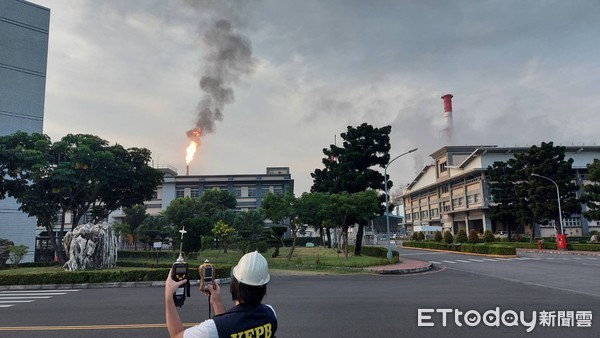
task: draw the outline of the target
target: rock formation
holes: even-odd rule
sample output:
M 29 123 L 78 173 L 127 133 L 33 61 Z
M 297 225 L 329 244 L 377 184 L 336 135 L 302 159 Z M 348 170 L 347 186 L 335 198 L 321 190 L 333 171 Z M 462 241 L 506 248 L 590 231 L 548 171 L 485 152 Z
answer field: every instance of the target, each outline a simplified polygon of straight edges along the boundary
M 66 234 L 63 241 L 63 245 L 67 254 L 68 260 L 63 267 L 69 271 L 102 269 L 111 268 L 115 266 L 117 258 L 117 239 L 111 226 L 106 223 L 101 224 L 83 224 L 78 226 L 72 231 Z

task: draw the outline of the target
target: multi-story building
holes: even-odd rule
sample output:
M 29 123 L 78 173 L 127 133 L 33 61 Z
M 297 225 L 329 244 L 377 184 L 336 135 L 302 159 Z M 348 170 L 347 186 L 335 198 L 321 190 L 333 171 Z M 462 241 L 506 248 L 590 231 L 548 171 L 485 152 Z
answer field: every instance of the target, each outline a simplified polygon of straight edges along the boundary
M 450 230 L 455 235 L 460 228 L 468 232 L 473 228 L 480 233 L 488 229 L 494 231 L 507 230 L 491 221 L 489 209 L 491 201 L 486 179 L 487 168 L 495 162 L 508 160 L 516 153 L 526 152 L 531 148 L 525 147 L 499 147 L 492 145 L 480 146 L 446 146 L 429 155 L 433 158 L 433 164 L 425 166 L 405 190 L 403 196 L 405 217 L 408 231 L 422 231 L 429 232 Z M 600 156 L 600 147 L 592 146 L 567 146 L 565 157 L 574 159 L 573 165 L 576 175 L 573 179 L 581 186 L 586 185 L 585 176 L 587 165 Z M 600 223 L 595 220 L 590 221 L 581 215 L 573 215 L 569 218 L 563 219 L 564 230 L 566 235 L 579 236 L 586 235 L 592 230 L 600 230 Z M 540 232 L 534 236 L 550 237 L 555 235 L 554 220 L 547 225 L 539 225 Z M 516 229 L 517 232 L 529 234 L 529 227 Z
M 43 124 L 48 44 L 50 10 L 26 1 L 18 0 L 5 0 L 0 2 L 0 135 L 9 135 L 17 131 L 24 131 L 30 133 L 42 133 Z M 29 247 L 29 251 L 22 261 L 26 262 L 33 261 L 36 229 L 36 219 L 30 217 L 18 210 L 19 205 L 13 198 L 0 199 L 0 238 L 5 238 L 12 241 L 17 245 L 25 245 Z
M 294 183 L 290 173 L 289 167 L 267 167 L 265 174 L 208 175 L 178 176 L 174 170 L 169 168 L 162 170 L 165 172 L 164 181 L 157 189 L 155 198 L 147 202 L 148 214 L 156 214 L 167 208 L 174 199 L 181 197 L 198 197 L 207 189 L 219 189 L 234 194 L 237 200 L 237 211 L 256 210 L 260 208 L 263 198 L 268 192 L 279 193 L 293 193 Z

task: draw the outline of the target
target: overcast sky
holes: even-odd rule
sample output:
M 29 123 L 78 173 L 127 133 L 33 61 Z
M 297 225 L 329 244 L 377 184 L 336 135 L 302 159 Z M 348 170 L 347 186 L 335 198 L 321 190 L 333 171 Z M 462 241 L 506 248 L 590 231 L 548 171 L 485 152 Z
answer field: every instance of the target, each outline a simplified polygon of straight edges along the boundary
M 297 195 L 310 189 L 314 168 L 321 168 L 322 149 L 328 147 L 348 127 L 366 122 L 378 127 L 391 125 L 392 157 L 417 146 L 420 150 L 393 163 L 387 171 L 396 185 L 410 182 L 422 165 L 430 163 L 430 154 L 446 144 L 441 131 L 444 122 L 442 94 L 454 94 L 454 145 L 492 144 L 528 146 L 549 140 L 562 145 L 600 143 L 600 5 L 596 0 L 542 1 L 456 1 L 444 0 L 382 1 L 264 0 L 236 2 L 165 0 L 30 0 L 51 9 L 44 130 L 55 142 L 68 133 L 90 133 L 126 147 L 146 147 L 152 151 L 155 164 L 176 166 L 180 174 L 185 174 L 185 149 L 190 142 L 185 133 L 197 125 L 199 105 L 212 93 L 200 88 L 200 78 L 221 73 L 226 95 L 220 120 L 215 117 L 213 131 L 201 137 L 201 145 L 189 168 L 192 175 L 264 173 L 267 166 L 290 166 Z M 211 32 L 220 19 L 231 23 L 228 32 L 246 47 L 241 64 L 215 63 Z

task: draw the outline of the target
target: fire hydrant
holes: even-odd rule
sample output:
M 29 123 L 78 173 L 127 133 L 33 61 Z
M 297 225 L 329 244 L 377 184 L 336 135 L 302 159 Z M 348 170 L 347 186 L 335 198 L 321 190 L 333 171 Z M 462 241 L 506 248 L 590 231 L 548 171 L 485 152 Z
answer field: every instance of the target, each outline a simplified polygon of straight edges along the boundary
M 543 248 L 543 242 L 542 240 L 538 240 L 537 245 L 538 243 L 538 250 L 542 250 Z

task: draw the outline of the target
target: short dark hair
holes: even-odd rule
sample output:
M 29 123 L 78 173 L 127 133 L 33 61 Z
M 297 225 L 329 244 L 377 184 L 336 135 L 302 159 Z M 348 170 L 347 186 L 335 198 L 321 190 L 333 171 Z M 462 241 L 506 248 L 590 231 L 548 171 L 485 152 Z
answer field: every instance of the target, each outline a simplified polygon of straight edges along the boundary
M 230 290 L 232 297 L 232 301 L 237 301 L 241 304 L 254 305 L 259 305 L 266 294 L 266 284 L 261 286 L 253 286 L 242 283 L 239 282 L 236 278 L 232 276 L 232 280 L 230 286 Z

